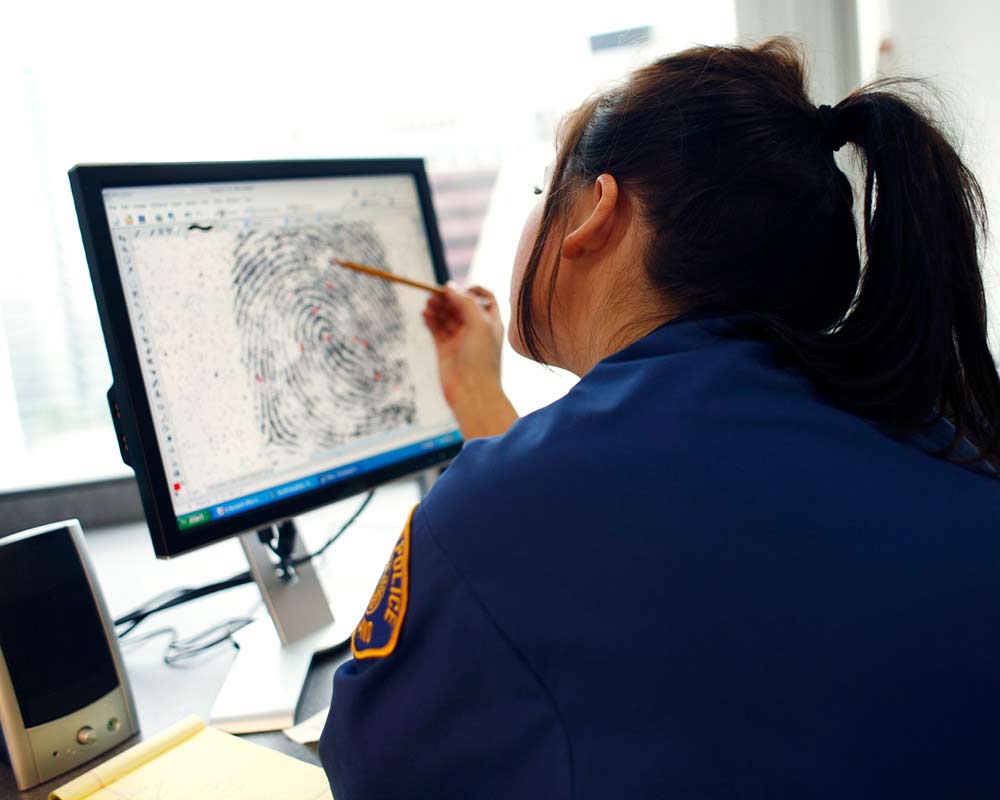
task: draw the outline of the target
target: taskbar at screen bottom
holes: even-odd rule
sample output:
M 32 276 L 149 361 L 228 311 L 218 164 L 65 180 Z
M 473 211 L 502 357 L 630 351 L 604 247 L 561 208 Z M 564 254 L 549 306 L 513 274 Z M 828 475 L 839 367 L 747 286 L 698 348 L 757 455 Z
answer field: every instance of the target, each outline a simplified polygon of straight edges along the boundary
M 178 530 L 185 531 L 213 521 L 242 513 L 342 480 L 349 478 L 416 456 L 432 452 L 462 442 L 461 434 L 457 430 L 426 439 L 418 442 L 283 484 L 236 498 L 177 517 Z

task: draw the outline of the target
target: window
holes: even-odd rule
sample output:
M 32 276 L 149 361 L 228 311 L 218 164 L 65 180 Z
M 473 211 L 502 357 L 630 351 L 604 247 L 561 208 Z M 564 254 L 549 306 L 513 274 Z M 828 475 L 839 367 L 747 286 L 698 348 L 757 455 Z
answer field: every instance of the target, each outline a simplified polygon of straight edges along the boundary
M 603 82 L 618 77 L 632 65 L 697 41 L 726 41 L 736 34 L 732 0 L 696 4 L 620 2 L 606 9 L 519 4 L 498 6 L 491 16 L 462 3 L 431 3 L 395 8 L 366 4 L 322 4 L 288 0 L 281 3 L 239 5 L 188 3 L 102 8 L 97 4 L 21 9 L 0 56 L 0 97 L 4 110 L 5 189 L 0 207 L 5 249 L 0 285 L 0 491 L 130 474 L 120 461 L 104 398 L 111 377 L 65 173 L 78 162 L 166 161 L 419 155 L 427 160 L 450 268 L 506 296 L 510 265 L 525 214 L 535 200 L 530 190 L 551 157 L 554 126 L 561 115 Z M 522 411 L 554 398 L 569 382 L 506 354 L 508 388 Z

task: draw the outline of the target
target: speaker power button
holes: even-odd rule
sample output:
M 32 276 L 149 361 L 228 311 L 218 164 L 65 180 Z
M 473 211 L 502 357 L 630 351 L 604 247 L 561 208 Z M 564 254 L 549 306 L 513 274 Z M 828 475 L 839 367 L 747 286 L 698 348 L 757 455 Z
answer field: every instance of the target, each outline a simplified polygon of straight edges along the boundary
M 78 742 L 82 745 L 86 745 L 93 744 L 96 740 L 96 735 L 92 727 L 88 726 L 83 726 L 78 732 L 76 737 Z

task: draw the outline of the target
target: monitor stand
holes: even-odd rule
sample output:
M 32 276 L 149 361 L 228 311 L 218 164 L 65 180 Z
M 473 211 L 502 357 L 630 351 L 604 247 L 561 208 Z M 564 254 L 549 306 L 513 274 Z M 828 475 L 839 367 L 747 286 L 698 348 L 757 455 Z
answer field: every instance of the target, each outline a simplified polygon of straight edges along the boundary
M 346 643 L 353 631 L 357 620 L 336 621 L 312 563 L 301 564 L 293 581 L 285 581 L 276 569 L 270 550 L 255 531 L 240 535 L 239 539 L 250 566 L 251 575 L 259 588 L 270 617 L 258 619 L 233 635 L 240 648 L 210 714 L 210 724 L 231 734 L 281 730 L 293 726 L 296 708 L 313 656 Z M 439 474 L 439 466 L 414 475 L 421 498 L 427 494 Z M 307 555 L 302 536 L 297 536 L 292 554 L 293 560 Z
M 256 620 L 233 635 L 240 649 L 210 714 L 211 725 L 231 733 L 245 733 L 278 730 L 292 727 L 297 705 L 313 656 L 342 644 L 349 638 L 354 626 L 348 622 L 337 624 L 312 563 L 300 564 L 292 581 L 285 581 L 276 569 L 269 549 L 255 532 L 240 535 L 239 539 L 250 566 L 250 572 L 260 591 L 269 614 Z M 307 554 L 301 537 L 298 537 L 291 557 L 297 558 Z

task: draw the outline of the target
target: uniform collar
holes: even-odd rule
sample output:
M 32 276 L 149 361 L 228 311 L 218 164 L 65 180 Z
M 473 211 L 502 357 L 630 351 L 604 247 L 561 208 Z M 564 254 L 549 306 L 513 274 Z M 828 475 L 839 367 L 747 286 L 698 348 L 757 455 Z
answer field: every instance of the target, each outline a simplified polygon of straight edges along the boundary
M 716 342 L 721 336 L 734 334 L 739 322 L 747 320 L 750 315 L 713 310 L 700 310 L 682 314 L 664 323 L 633 343 L 600 361 L 597 365 L 621 363 L 655 356 L 700 349 Z
M 680 315 L 659 326 L 633 343 L 599 362 L 589 374 L 593 374 L 605 366 L 661 356 L 698 350 L 715 344 L 722 339 L 740 335 L 741 328 L 746 332 L 746 323 L 753 320 L 753 315 L 746 313 L 704 310 Z M 925 426 L 904 436 L 904 440 L 927 453 L 945 449 L 954 438 L 955 427 L 948 419 L 940 415 L 934 415 Z M 962 464 L 972 470 L 996 474 L 996 469 L 985 460 L 974 461 L 978 450 L 963 436 L 958 442 L 952 458 L 965 459 L 972 463 Z M 866 420 L 887 435 L 898 438 L 877 422 Z

